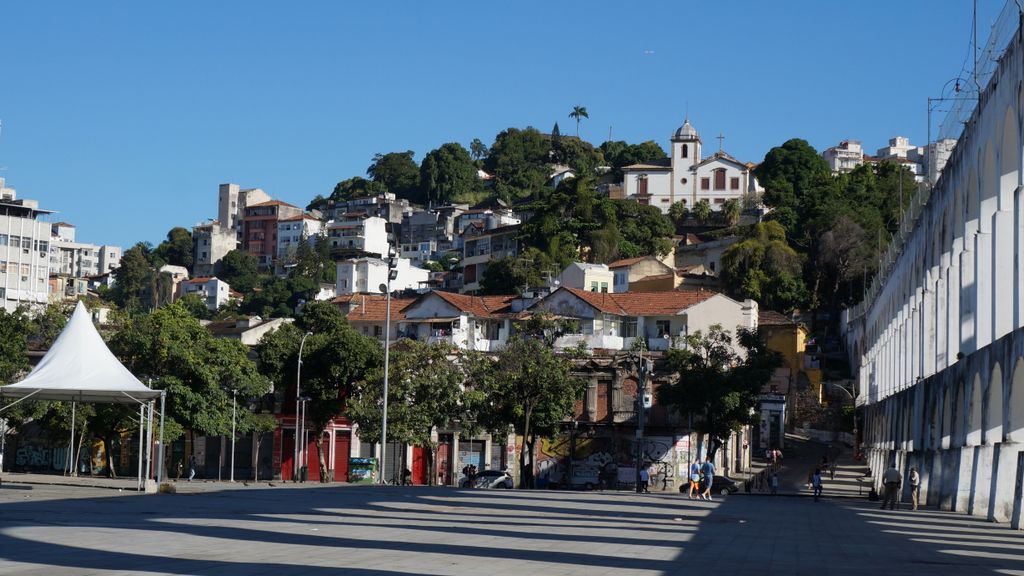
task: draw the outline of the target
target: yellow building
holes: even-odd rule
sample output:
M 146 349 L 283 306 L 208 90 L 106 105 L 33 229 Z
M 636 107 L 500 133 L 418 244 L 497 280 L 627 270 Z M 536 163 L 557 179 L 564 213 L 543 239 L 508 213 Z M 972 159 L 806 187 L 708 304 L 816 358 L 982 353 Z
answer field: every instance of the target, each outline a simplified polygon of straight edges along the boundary
M 808 331 L 804 325 L 791 319 L 780 313 L 771 311 L 760 311 L 759 316 L 759 328 L 769 348 L 783 355 L 783 366 L 777 369 L 769 385 L 771 389 L 764 391 L 782 394 L 789 394 L 791 388 L 794 390 L 808 387 L 815 392 L 819 402 L 823 401 L 822 384 L 822 372 L 816 360 L 805 354 Z

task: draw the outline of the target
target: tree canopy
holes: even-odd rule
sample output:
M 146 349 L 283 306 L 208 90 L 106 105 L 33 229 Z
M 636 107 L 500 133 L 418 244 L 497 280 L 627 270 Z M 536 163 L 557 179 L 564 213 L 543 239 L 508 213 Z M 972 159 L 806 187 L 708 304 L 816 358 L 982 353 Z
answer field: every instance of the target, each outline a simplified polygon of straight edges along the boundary
M 669 406 L 682 416 L 694 415 L 694 430 L 710 438 L 709 459 L 714 459 L 715 453 L 731 434 L 754 422 L 757 417 L 758 396 L 776 368 L 782 365 L 781 355 L 769 349 L 761 337 L 754 331 L 740 330 L 735 339 L 743 353 L 735 352 L 732 335 L 719 325 L 714 325 L 705 333 L 700 330 L 685 336 L 685 347 L 668 350 L 666 364 L 670 372 L 679 375 L 675 382 L 661 384 L 656 391 L 659 403 Z
M 367 169 L 367 174 L 374 182 L 382 185 L 390 192 L 401 198 L 416 202 L 421 202 L 419 182 L 419 168 L 413 159 L 414 151 L 408 150 L 404 152 L 393 152 L 385 154 L 376 154 L 371 165 Z
M 420 168 L 420 181 L 424 200 L 430 202 L 440 204 L 472 198 L 483 189 L 477 174 L 477 169 L 468 151 L 457 143 L 448 143 L 426 154 Z
M 735 298 L 742 300 L 748 298 L 755 299 L 764 309 L 788 312 L 801 305 L 806 296 L 802 275 L 803 258 L 787 244 L 785 231 L 778 222 L 769 221 L 757 224 L 746 229 L 742 240 L 724 250 L 721 260 L 721 279 L 728 293 Z

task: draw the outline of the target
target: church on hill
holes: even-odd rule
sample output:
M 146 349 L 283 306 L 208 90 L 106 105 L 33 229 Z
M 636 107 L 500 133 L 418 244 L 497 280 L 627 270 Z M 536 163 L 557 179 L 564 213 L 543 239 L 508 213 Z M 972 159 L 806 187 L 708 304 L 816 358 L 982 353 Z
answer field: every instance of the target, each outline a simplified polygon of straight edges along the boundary
M 745 196 L 757 196 L 763 191 L 752 172 L 755 164 L 742 162 L 726 153 L 722 148 L 723 136 L 719 136 L 719 150 L 707 158 L 702 155 L 702 141 L 697 131 L 686 118 L 683 125 L 677 129 L 671 139 L 671 157 L 649 163 L 637 164 L 624 167 L 623 193 L 626 198 L 657 207 L 666 215 L 674 202 L 682 202 L 689 210 L 702 200 L 707 200 L 713 210 L 720 210 L 725 202 L 732 199 L 742 202 Z

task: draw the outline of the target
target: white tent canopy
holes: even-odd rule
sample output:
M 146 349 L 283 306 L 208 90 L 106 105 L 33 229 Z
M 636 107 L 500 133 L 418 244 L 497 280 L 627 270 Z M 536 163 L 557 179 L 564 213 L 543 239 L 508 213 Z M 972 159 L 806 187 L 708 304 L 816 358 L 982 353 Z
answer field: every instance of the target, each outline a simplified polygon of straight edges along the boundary
M 84 403 L 111 403 L 140 404 L 160 397 L 161 391 L 151 389 L 138 380 L 110 351 L 92 323 L 90 316 L 83 303 L 79 301 L 72 316 L 62 332 L 39 363 L 22 381 L 0 387 L 0 398 L 28 398 L 35 400 L 56 400 Z

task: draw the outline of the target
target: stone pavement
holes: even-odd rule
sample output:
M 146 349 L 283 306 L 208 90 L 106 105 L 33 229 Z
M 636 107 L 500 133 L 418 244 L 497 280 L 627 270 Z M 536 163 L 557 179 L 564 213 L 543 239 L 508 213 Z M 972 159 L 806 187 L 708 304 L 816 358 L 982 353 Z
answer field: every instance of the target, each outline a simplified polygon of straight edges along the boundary
M 281 484 L 254 486 L 196 483 L 176 495 L 145 495 L 129 491 L 23 483 L 8 475 L 0 491 L 0 575 L 126 574 L 311 575 L 343 574 L 385 576 L 420 574 L 453 575 L 671 575 L 692 573 L 809 575 L 950 574 L 1024 574 L 1024 534 L 1002 526 L 940 511 L 882 511 L 865 500 L 755 497 L 740 494 L 708 502 L 687 500 L 684 495 L 583 492 L 472 491 L 448 488 Z

